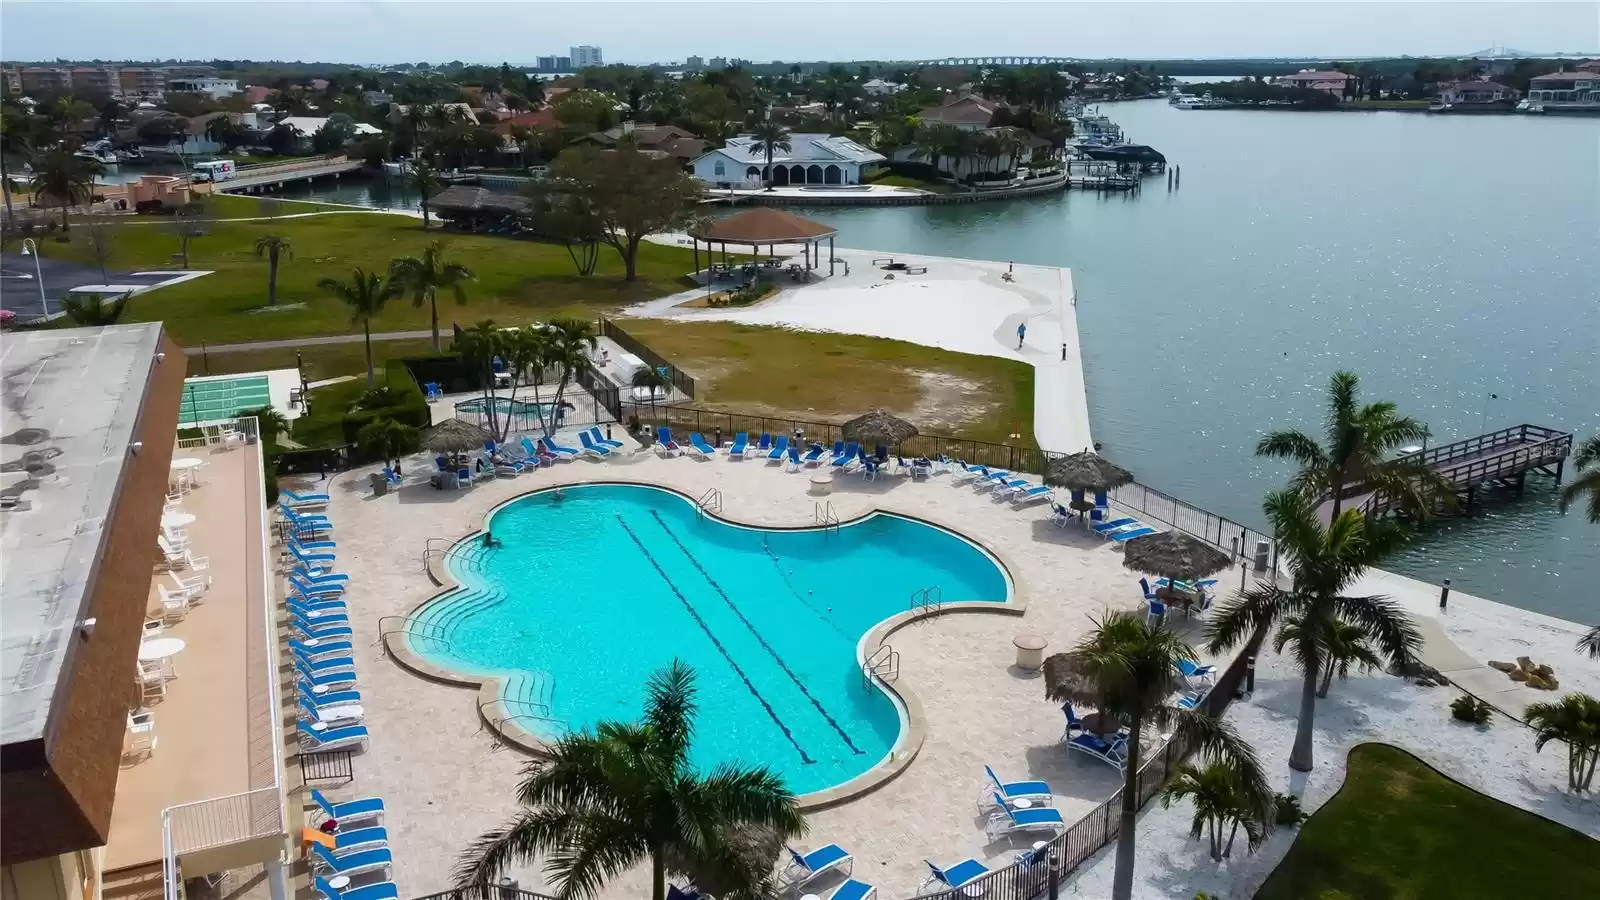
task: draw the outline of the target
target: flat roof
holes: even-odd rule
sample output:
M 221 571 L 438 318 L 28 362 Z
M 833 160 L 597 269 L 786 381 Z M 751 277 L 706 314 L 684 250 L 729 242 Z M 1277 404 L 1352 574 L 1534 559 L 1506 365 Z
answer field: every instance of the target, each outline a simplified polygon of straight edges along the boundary
M 16 498 L 19 507 L 0 512 L 0 553 L 6 562 L 0 577 L 0 742 L 7 745 L 43 738 L 73 633 L 87 599 L 87 590 L 143 406 L 149 370 L 162 336 L 159 322 L 131 325 L 6 333 L 0 341 L 3 375 L 0 404 L 0 495 Z

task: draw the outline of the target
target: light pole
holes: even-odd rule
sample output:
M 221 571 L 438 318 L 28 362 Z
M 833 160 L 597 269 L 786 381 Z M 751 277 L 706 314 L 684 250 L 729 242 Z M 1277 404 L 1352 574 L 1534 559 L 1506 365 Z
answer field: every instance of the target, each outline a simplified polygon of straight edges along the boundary
M 1485 399 L 1483 413 L 1480 420 L 1480 435 L 1485 434 L 1486 422 L 1490 401 L 1498 399 L 1498 395 L 1494 393 L 1487 393 Z
M 25 257 L 30 256 L 34 257 L 36 269 L 36 279 L 38 283 L 42 314 L 45 319 L 49 318 L 48 304 L 42 277 L 40 258 L 36 242 L 31 238 L 26 238 L 22 244 L 21 255 Z

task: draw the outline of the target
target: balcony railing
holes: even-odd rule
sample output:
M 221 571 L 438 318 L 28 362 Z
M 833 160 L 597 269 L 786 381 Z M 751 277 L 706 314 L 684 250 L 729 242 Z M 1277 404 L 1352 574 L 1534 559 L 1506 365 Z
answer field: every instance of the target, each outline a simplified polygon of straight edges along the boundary
M 229 796 L 216 798 L 170 807 L 163 811 L 163 825 L 171 832 L 171 852 L 177 856 L 212 848 L 281 834 L 283 826 L 281 795 L 278 786 L 272 786 Z

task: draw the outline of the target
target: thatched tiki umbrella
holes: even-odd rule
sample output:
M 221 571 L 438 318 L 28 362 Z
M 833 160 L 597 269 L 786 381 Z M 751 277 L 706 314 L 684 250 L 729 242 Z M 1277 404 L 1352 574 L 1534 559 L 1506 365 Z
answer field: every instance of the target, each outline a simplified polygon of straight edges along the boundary
M 493 439 L 488 432 L 481 428 L 458 419 L 448 419 L 429 429 L 422 445 L 428 450 L 437 453 L 460 453 L 471 452 L 483 448 L 486 442 Z
M 1046 468 L 1045 483 L 1051 486 L 1068 488 L 1072 493 L 1070 505 L 1075 511 L 1083 512 L 1094 508 L 1098 504 L 1085 500 L 1084 491 L 1092 491 L 1099 494 L 1134 481 L 1133 475 L 1127 470 L 1110 462 L 1095 452 L 1085 451 L 1051 459 Z
M 1042 670 L 1047 699 L 1058 703 L 1098 709 L 1103 701 L 1102 690 L 1086 667 L 1083 655 L 1076 651 L 1054 654 L 1044 659 Z M 1115 732 L 1121 727 L 1121 723 L 1098 712 L 1079 718 L 1084 728 L 1094 734 L 1105 734 Z
M 1165 577 L 1173 581 L 1193 582 L 1229 568 L 1232 561 L 1228 553 L 1189 535 L 1178 531 L 1168 531 L 1133 538 L 1124 543 L 1124 566 L 1138 572 Z M 1157 594 L 1164 600 L 1174 600 L 1186 606 L 1196 598 L 1167 588 L 1159 588 Z
M 842 427 L 844 439 L 864 444 L 897 445 L 918 433 L 917 427 L 881 409 L 876 409 L 868 413 L 846 422 Z
M 727 852 L 721 859 L 700 860 L 669 858 L 668 870 L 684 875 L 699 891 L 719 897 L 747 898 L 776 896 L 776 886 L 773 881 L 784 840 L 779 834 L 769 828 L 747 825 L 736 825 L 724 829 L 722 834 Z

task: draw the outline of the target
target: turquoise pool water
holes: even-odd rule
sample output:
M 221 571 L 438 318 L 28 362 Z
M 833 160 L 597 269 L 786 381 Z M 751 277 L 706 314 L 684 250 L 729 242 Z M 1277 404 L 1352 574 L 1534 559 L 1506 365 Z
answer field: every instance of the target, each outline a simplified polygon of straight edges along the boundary
M 1005 602 L 1010 585 L 999 563 L 977 546 L 949 532 L 917 521 L 880 514 L 830 532 L 752 530 L 697 516 L 695 505 L 675 492 L 639 486 L 593 485 L 530 494 L 497 509 L 488 524 L 504 547 L 486 551 L 477 540 L 456 546 L 446 561 L 461 587 L 421 610 L 410 640 L 414 649 L 433 663 L 464 672 L 507 676 L 502 693 L 519 725 L 544 735 L 638 715 L 646 678 L 676 656 L 694 665 L 701 698 L 694 763 L 704 769 L 725 761 L 767 764 L 784 775 L 792 791 L 804 794 L 837 785 L 870 769 L 888 754 L 900 734 L 899 708 L 881 689 L 865 684 L 857 663 L 857 644 L 873 625 L 908 608 L 913 591 L 937 585 L 944 601 Z

